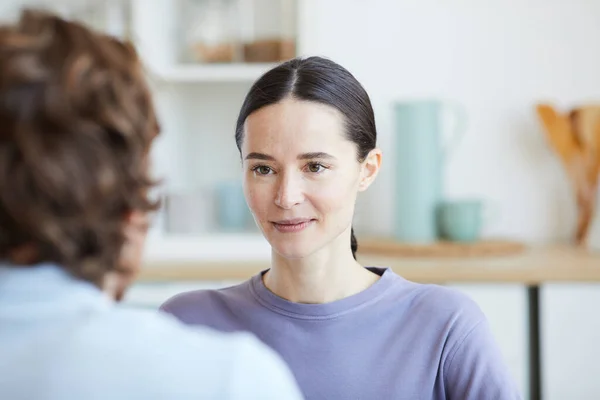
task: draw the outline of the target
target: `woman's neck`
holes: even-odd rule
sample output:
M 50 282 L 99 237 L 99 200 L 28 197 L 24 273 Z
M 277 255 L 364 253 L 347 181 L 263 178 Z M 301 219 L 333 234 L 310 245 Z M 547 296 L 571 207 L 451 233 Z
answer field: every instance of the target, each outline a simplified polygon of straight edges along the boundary
M 308 257 L 299 259 L 288 259 L 274 252 L 272 254 L 272 267 L 263 277 L 263 281 L 266 287 L 276 295 L 292 302 L 318 304 L 332 302 L 358 293 L 366 289 L 379 279 L 378 275 L 361 266 L 353 257 L 350 248 L 350 239 L 344 240 L 344 234 L 329 246 Z

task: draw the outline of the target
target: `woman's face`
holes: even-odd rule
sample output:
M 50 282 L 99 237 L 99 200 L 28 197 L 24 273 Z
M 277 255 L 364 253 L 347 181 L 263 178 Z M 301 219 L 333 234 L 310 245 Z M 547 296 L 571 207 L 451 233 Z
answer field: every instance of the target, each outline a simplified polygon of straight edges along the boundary
M 335 108 L 317 103 L 287 98 L 275 104 L 263 108 L 250 115 L 245 122 L 243 143 L 241 148 L 244 170 L 244 188 L 246 199 L 256 221 L 274 251 L 286 258 L 304 258 L 327 246 L 351 228 L 357 191 L 365 189 L 375 176 L 377 171 L 370 162 L 357 162 L 357 146 L 345 137 L 344 118 Z

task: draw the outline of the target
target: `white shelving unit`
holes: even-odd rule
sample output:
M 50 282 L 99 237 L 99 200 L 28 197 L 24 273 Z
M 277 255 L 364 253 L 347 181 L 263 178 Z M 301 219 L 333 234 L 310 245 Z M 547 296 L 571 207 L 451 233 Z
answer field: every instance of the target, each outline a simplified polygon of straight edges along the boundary
M 236 35 L 238 42 L 237 57 L 242 57 L 244 42 L 251 42 L 251 38 L 261 39 L 261 29 L 265 35 L 276 35 L 278 19 L 285 19 L 288 23 L 282 24 L 285 28 L 280 29 L 281 40 L 297 41 L 296 17 L 298 5 L 296 0 L 128 0 L 131 6 L 130 13 L 131 24 L 130 35 L 149 70 L 154 74 L 166 81 L 183 82 L 229 82 L 255 80 L 263 73 L 277 64 L 277 62 L 255 62 L 245 63 L 235 59 L 233 62 L 205 63 L 195 61 L 190 53 L 190 45 L 183 19 L 187 17 L 186 3 L 226 2 L 235 4 L 239 11 L 231 18 L 238 18 Z M 295 32 L 290 40 L 290 29 Z
M 224 83 L 239 82 L 253 82 L 270 69 L 277 65 L 276 63 L 264 63 L 250 64 L 237 63 L 233 64 L 205 65 L 180 65 L 167 68 L 155 72 L 156 76 L 163 81 L 171 83 L 201 83 L 220 82 Z

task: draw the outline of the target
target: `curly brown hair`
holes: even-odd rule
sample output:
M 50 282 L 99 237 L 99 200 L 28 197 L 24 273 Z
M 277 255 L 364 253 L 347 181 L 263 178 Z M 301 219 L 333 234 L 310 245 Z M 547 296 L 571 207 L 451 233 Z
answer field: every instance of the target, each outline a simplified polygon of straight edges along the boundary
M 35 249 L 35 259 L 28 264 L 56 263 L 75 276 L 99 285 L 107 271 L 118 270 L 118 260 L 124 244 L 124 220 L 133 211 L 150 212 L 159 206 L 149 198 L 149 191 L 155 183 L 149 176 L 148 154 L 153 140 L 159 130 L 152 100 L 137 53 L 131 44 L 91 30 L 81 24 L 41 11 L 24 10 L 16 24 L 0 27 L 0 258 L 11 262 L 14 251 L 25 246 Z

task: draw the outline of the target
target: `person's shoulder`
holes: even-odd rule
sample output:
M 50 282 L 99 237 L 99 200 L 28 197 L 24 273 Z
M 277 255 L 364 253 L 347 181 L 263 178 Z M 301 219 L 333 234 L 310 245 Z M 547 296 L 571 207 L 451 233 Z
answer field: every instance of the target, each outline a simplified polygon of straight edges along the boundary
M 156 310 L 136 309 L 123 306 L 115 306 L 112 310 L 92 319 L 86 324 L 82 326 L 82 333 L 81 337 L 90 340 L 97 338 L 99 346 L 103 345 L 110 346 L 112 342 L 125 347 L 133 351 L 156 344 L 165 349 L 170 347 L 171 354 L 177 354 L 178 349 L 189 351 L 194 349 L 202 350 L 206 347 L 213 347 L 221 344 L 226 347 L 229 342 L 238 336 L 225 335 L 204 327 L 193 328 L 186 326 L 174 317 Z
M 226 370 L 236 363 L 236 359 L 248 351 L 248 347 L 258 347 L 257 352 L 267 351 L 252 335 L 244 333 L 227 333 L 218 331 L 205 326 L 187 326 L 171 315 L 155 310 L 133 309 L 117 306 L 111 311 L 82 326 L 79 335 L 81 348 L 86 347 L 100 353 L 105 352 L 117 354 L 123 365 L 131 362 L 146 370 L 150 374 L 167 369 L 175 369 L 181 371 L 187 368 L 200 368 L 211 365 L 217 371 L 220 364 Z
M 478 319 L 483 315 L 477 303 L 471 297 L 455 288 L 433 284 L 422 284 L 422 294 L 419 298 L 418 303 L 424 307 L 444 313 L 465 317 L 471 317 Z
M 167 376 L 173 374 L 174 367 L 178 372 L 173 381 L 183 385 L 192 385 L 198 383 L 198 375 L 204 376 L 203 385 L 213 388 L 205 392 L 217 393 L 220 398 L 242 399 L 252 394 L 265 399 L 277 399 L 282 398 L 297 399 L 301 398 L 295 379 L 280 355 L 249 332 L 221 332 L 205 326 L 188 327 L 172 316 L 159 313 L 152 315 L 144 315 L 140 313 L 137 317 L 141 320 L 148 320 L 148 324 L 160 328 L 154 339 L 154 348 L 160 350 L 150 353 L 155 359 L 148 359 L 148 363 L 164 363 L 158 370 L 159 376 Z M 168 351 L 172 357 L 165 362 Z M 145 346 L 150 345 L 146 341 Z
M 227 398 L 244 398 L 230 395 L 231 389 L 244 383 L 248 379 L 259 379 L 258 374 L 285 376 L 287 389 L 294 390 L 290 377 L 285 365 L 275 352 L 249 333 L 224 333 L 205 327 L 187 327 L 174 317 L 157 311 L 130 309 L 123 307 L 114 307 L 113 309 L 88 321 L 80 326 L 77 335 L 72 335 L 68 352 L 82 362 L 76 362 L 81 378 L 92 377 L 113 387 L 127 375 L 128 382 L 125 389 L 152 393 L 158 398 L 190 398 L 188 395 Z M 111 369 L 104 368 L 109 364 L 106 360 L 110 360 Z M 100 374 L 97 366 L 102 366 Z
M 410 311 L 422 315 L 426 315 L 430 318 L 445 323 L 463 323 L 472 325 L 481 321 L 486 318 L 479 306 L 471 297 L 455 288 L 434 284 L 415 283 L 399 277 L 398 281 L 399 293 L 409 297 Z
M 168 299 L 160 306 L 160 310 L 176 315 L 181 319 L 190 312 L 196 313 L 203 308 L 210 309 L 220 309 L 224 304 L 231 303 L 238 301 L 245 301 L 250 293 L 250 281 L 246 281 L 239 284 L 217 289 L 204 289 L 188 291 L 177 294 Z

